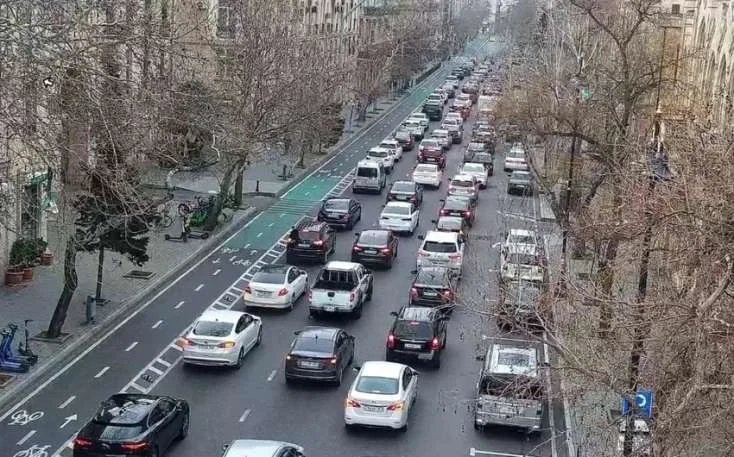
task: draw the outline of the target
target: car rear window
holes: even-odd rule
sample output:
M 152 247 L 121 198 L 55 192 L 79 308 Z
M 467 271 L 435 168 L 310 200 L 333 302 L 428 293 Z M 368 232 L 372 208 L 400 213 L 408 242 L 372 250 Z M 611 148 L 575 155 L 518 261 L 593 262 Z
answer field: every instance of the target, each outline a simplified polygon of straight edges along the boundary
M 327 200 L 324 205 L 324 208 L 328 210 L 341 210 L 343 211 L 348 209 L 349 205 L 349 200 Z
M 358 243 L 362 244 L 371 245 L 382 245 L 387 244 L 388 236 L 387 232 L 364 232 L 359 235 Z
M 410 133 L 405 131 L 400 131 L 402 132 L 398 132 L 395 134 L 395 138 L 399 139 L 406 140 L 410 139 Z
M 465 164 L 463 168 L 464 171 L 474 173 L 484 173 L 485 171 L 484 165 L 480 164 Z
M 372 178 L 376 178 L 378 175 L 378 171 L 376 167 L 360 167 L 357 171 L 357 176 L 359 177 Z
M 92 421 L 85 429 L 83 433 L 84 437 L 96 440 L 109 441 L 126 441 L 141 435 L 144 431 L 144 427 L 140 424 L 122 426 L 118 425 L 113 425 Z
M 320 232 L 316 231 L 301 231 L 299 235 L 299 236 L 302 240 L 311 241 L 315 241 L 320 239 Z
M 417 321 L 400 320 L 397 321 L 393 330 L 394 335 L 399 338 L 404 338 L 424 340 L 431 340 L 434 336 L 432 327 L 429 322 Z
M 386 151 L 369 151 L 367 155 L 370 157 L 373 157 L 384 158 L 388 156 L 388 152 Z
M 415 170 L 416 172 L 427 173 L 436 173 L 437 171 L 437 167 L 438 166 L 434 165 L 423 164 L 421 165 L 416 166 Z
M 420 270 L 417 276 L 416 275 L 415 283 L 418 284 L 442 287 L 448 286 L 448 280 L 445 274 L 429 270 Z
M 430 252 L 441 253 L 452 253 L 457 252 L 455 243 L 450 242 L 446 242 L 426 241 L 423 246 L 423 250 Z
M 468 150 L 473 151 L 483 151 L 485 150 L 485 146 L 484 143 L 470 143 L 468 146 Z
M 507 154 L 508 157 L 513 158 L 517 158 L 524 159 L 525 156 L 523 151 L 521 150 L 510 150 Z
M 438 222 L 438 228 L 446 230 L 455 230 L 457 231 L 462 229 L 462 222 L 460 219 L 446 218 L 441 218 Z
M 469 204 L 466 200 L 460 199 L 446 199 L 443 208 L 450 210 L 464 210 L 468 209 Z
M 398 192 L 411 193 L 415 191 L 415 185 L 411 182 L 397 182 L 393 184 L 391 191 L 396 192 Z
M 384 208 L 383 213 L 386 214 L 392 214 L 397 215 L 406 216 L 411 214 L 410 210 L 411 208 L 407 206 L 394 206 L 390 205 Z
M 334 344 L 333 340 L 326 338 L 317 338 L 313 336 L 304 336 L 296 339 L 293 346 L 292 351 L 302 351 L 332 354 Z
M 425 140 L 422 142 L 422 146 L 425 147 L 432 147 L 437 148 L 440 146 L 439 145 L 438 141 L 434 140 Z
M 473 182 L 469 180 L 463 180 L 455 179 L 451 181 L 451 185 L 457 187 L 473 187 Z
M 524 254 L 511 254 L 508 262 L 512 264 L 536 266 L 540 264 L 539 263 L 537 257 L 532 255 Z
M 194 335 L 200 336 L 219 337 L 229 336 L 234 325 L 232 323 L 212 321 L 198 321 L 196 325 L 192 331 Z
M 397 394 L 399 390 L 398 380 L 393 378 L 378 377 L 372 376 L 361 376 L 355 388 L 358 392 L 375 394 L 392 395 Z
M 283 284 L 285 276 L 283 273 L 271 272 L 258 272 L 252 278 L 251 282 L 255 283 L 272 284 Z

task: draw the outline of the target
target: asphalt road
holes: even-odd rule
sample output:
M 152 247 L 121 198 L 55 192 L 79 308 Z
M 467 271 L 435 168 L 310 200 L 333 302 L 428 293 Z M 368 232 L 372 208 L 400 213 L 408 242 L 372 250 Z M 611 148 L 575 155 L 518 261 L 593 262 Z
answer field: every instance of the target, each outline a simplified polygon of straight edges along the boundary
M 497 244 L 506 228 L 533 224 L 536 208 L 534 200 L 506 196 L 506 176 L 501 171 L 501 156 L 496 160 L 497 172 L 480 198 L 477 220 L 470 236 L 470 249 L 461 292 L 463 307 L 454 314 L 449 326 L 449 341 L 440 371 L 422 370 L 419 401 L 406 434 L 367 430 L 347 435 L 343 426 L 343 398 L 354 373 L 348 374 L 341 388 L 301 386 L 287 389 L 282 376 L 283 357 L 295 330 L 312 323 L 302 302 L 290 313 L 264 312 L 264 344 L 250 353 L 241 371 L 182 368 L 179 349 L 173 343 L 206 307 L 243 309 L 238 297 L 256 265 L 276 261 L 283 249 L 278 243 L 290 226 L 309 214 L 323 197 L 346 190 L 350 172 L 368 148 L 377 144 L 394 129 L 449 72 L 447 64 L 354 140 L 321 169 L 307 177 L 273 206 L 265 211 L 138 312 L 133 314 L 30 396 L 0 415 L 0 456 L 11 457 L 34 446 L 52 455 L 70 456 L 69 439 L 103 399 L 118 391 L 161 393 L 187 399 L 192 405 L 191 435 L 169 454 L 183 457 L 219 454 L 222 444 L 238 437 L 280 439 L 303 444 L 309 455 L 331 457 L 347 454 L 357 457 L 466 455 L 487 452 L 508 456 L 529 454 L 548 456 L 552 455 L 548 432 L 532 438 L 503 429 L 480 434 L 473 429 L 469 408 L 480 363 L 474 359 L 487 337 L 497 333 L 493 322 L 480 312 L 496 297 Z M 340 320 L 331 322 L 356 335 L 356 361 L 382 359 L 391 312 L 406 303 L 418 242 L 417 237 L 403 237 L 398 261 L 390 272 L 375 272 L 375 295 L 360 321 Z M 354 231 L 375 226 L 385 197 L 358 195 L 363 205 L 363 218 Z M 445 184 L 440 191 L 425 191 L 420 232 L 430 229 L 445 191 Z M 351 233 L 339 233 L 335 259 L 348 259 L 353 237 Z M 408 175 L 415 163 L 415 151 L 407 153 L 392 175 L 394 180 Z M 448 177 L 460 164 L 462 147 L 455 146 L 449 154 Z M 468 52 L 488 52 L 485 41 L 468 48 Z M 319 268 L 308 268 L 313 278 Z M 27 457 L 46 457 L 41 453 Z

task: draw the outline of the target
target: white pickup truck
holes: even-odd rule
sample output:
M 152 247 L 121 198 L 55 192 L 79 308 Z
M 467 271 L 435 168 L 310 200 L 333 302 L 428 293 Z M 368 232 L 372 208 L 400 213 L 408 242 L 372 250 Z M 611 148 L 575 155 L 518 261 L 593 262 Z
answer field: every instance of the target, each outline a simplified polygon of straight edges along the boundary
M 311 288 L 309 295 L 309 314 L 314 317 L 321 313 L 350 313 L 357 319 L 361 317 L 363 304 L 371 300 L 373 291 L 373 274 L 362 265 L 358 263 L 339 261 L 330 261 L 321 271 L 316 282 Z

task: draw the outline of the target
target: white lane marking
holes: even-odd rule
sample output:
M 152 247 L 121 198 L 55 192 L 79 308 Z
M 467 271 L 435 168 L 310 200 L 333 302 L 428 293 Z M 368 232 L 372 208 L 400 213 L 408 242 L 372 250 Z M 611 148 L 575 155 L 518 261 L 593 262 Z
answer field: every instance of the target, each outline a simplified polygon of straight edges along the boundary
M 36 434 L 36 430 L 32 430 L 29 432 L 24 436 L 16 443 L 18 446 L 22 445 L 29 439 L 34 435 Z
M 267 380 L 269 382 L 273 380 L 277 372 L 277 370 L 272 370 L 272 371 L 268 377 Z
M 175 309 L 179 309 L 185 302 L 186 301 L 181 301 L 175 305 L 174 308 Z
M 237 258 L 237 256 L 232 256 L 229 260 L 230 262 L 235 261 L 233 260 Z
M 263 234 L 263 232 L 259 232 L 256 236 L 256 238 L 260 238 Z
M 247 419 L 251 412 L 251 409 L 246 409 L 243 413 L 241 417 L 239 418 L 239 422 L 241 423 L 245 421 Z
M 249 243 L 247 244 L 242 248 L 245 249 L 249 248 L 251 244 Z
M 149 367 L 148 365 L 148 370 L 149 370 L 156 374 L 160 376 L 161 375 L 163 374 L 163 371 L 160 370 L 151 365 Z
M 304 196 L 308 196 L 310 193 L 311 192 L 304 192 Z
M 478 450 L 474 448 L 470 448 L 469 455 L 471 456 L 475 456 L 478 454 L 485 455 L 489 455 L 501 457 L 529 457 L 526 455 L 507 453 L 490 451 L 486 451 Z
M 174 344 L 170 345 L 168 347 L 176 350 L 180 352 L 183 352 L 183 348 L 181 346 Z
M 271 222 L 268 226 L 269 227 L 273 227 L 274 223 L 275 222 Z
M 57 407 L 60 409 L 62 409 L 69 405 L 71 402 L 75 400 L 76 396 L 74 395 L 72 395 L 63 402 Z
M 105 374 L 110 368 L 109 366 L 106 366 L 95 375 L 94 378 L 99 378 Z
M 204 287 L 204 284 L 201 284 L 197 286 L 194 290 L 198 292 L 199 291 Z
M 242 291 L 244 290 L 239 288 L 232 286 L 228 289 L 230 289 L 234 290 L 240 293 L 244 292 Z
M 150 328 L 155 329 L 157 329 L 163 322 L 163 320 L 159 320 Z
M 280 213 L 279 218 L 283 218 L 286 214 L 287 213 Z
M 212 273 L 212 276 L 214 276 L 218 275 L 221 271 L 221 269 L 217 269 L 216 271 Z
M 139 344 L 136 340 L 135 342 L 131 343 L 125 350 L 125 352 L 129 352 L 130 351 L 134 348 Z
M 170 367 L 172 364 L 165 360 L 159 357 L 155 359 L 153 363 L 158 362 L 167 367 Z
M 250 255 L 254 255 L 256 252 L 257 254 L 257 250 L 251 250 L 250 253 Z

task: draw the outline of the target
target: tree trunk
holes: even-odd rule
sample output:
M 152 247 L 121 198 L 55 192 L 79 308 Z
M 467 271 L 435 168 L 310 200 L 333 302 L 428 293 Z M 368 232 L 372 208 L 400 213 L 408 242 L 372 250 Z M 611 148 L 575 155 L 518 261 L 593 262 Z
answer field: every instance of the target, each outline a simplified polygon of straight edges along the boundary
M 234 194 L 234 204 L 238 207 L 242 206 L 243 194 L 243 187 L 244 175 L 243 171 L 238 173 L 235 181 Z
M 72 234 L 67 240 L 65 251 L 64 268 L 64 287 L 58 301 L 47 330 L 45 337 L 50 338 L 57 338 L 61 335 L 71 301 L 78 284 L 78 280 L 75 265 L 77 251 L 76 240 Z
M 100 244 L 98 256 L 98 266 L 96 286 L 95 297 L 96 302 L 99 303 L 102 301 L 102 292 L 104 265 L 104 246 Z
M 244 169 L 245 159 L 240 158 L 227 168 L 220 183 L 218 198 L 215 199 L 213 208 L 211 208 L 203 227 L 204 231 L 213 231 L 218 222 L 218 218 L 221 213 L 233 182 L 232 181 L 236 173 L 242 174 Z

